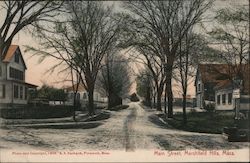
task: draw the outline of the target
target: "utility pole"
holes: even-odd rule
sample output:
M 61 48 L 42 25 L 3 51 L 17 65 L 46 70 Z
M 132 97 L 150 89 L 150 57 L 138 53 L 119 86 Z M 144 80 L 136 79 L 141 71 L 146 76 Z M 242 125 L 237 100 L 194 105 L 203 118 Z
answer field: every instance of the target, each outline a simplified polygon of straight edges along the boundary
M 235 100 L 235 120 L 238 120 L 239 118 L 240 102 L 240 98 L 241 90 L 242 80 L 239 78 L 235 78 L 234 80 L 233 78 L 234 85 L 233 96 Z

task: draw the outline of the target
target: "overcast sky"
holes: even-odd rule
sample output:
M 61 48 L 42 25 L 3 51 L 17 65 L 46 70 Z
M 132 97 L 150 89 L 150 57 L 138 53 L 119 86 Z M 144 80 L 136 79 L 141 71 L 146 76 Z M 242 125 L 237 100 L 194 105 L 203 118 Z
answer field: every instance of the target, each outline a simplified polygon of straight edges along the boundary
M 19 45 L 23 54 L 27 67 L 26 76 L 26 82 L 34 84 L 41 86 L 44 83 L 58 87 L 69 84 L 67 83 L 57 83 L 61 81 L 62 81 L 64 76 L 62 75 L 58 75 L 56 71 L 52 74 L 46 74 L 46 71 L 57 62 L 54 58 L 46 59 L 43 63 L 39 64 L 38 63 L 38 58 L 37 56 L 30 58 L 31 54 L 27 52 L 28 53 L 24 53 L 25 47 L 23 46 L 27 45 L 36 47 L 38 45 L 37 44 L 27 31 L 22 31 L 13 39 L 13 44 Z M 219 8 L 227 7 L 230 3 L 234 5 L 241 4 L 248 4 L 248 0 L 216 0 L 214 4 L 214 6 L 212 10 L 213 11 Z M 119 8 L 120 2 L 118 1 L 106 1 L 105 3 L 109 5 L 114 4 L 116 12 L 120 10 L 120 6 Z M 189 94 L 194 95 L 194 87 L 192 86 L 191 85 Z M 212 17 L 213 15 L 209 12 L 207 13 L 208 17 Z M 0 25 L 2 22 L 3 17 L 0 17 Z M 1 12 L 0 10 L 0 14 L 1 16 Z

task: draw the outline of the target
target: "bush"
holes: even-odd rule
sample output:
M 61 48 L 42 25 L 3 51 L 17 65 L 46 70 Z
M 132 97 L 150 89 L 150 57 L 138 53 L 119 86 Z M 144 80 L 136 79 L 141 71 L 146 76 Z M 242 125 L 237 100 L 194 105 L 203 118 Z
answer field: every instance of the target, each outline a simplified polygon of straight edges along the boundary
M 1 109 L 0 111 L 0 115 L 2 118 L 11 119 L 38 119 L 57 118 L 68 117 L 72 115 L 73 113 L 73 107 L 67 106 L 36 106 L 38 107 L 30 106 L 26 106 L 26 105 L 21 108 L 17 108 Z
M 210 112 L 210 113 L 215 111 L 215 104 L 213 103 L 209 103 L 204 105 L 204 109 L 208 112 Z
M 197 112 L 193 107 L 190 111 L 190 114 L 196 114 Z

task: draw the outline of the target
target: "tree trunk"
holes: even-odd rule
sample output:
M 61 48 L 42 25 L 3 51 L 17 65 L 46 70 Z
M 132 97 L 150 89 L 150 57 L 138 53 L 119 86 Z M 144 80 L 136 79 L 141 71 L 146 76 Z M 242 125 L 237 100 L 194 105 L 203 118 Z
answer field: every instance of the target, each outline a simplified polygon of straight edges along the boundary
M 0 48 L 2 48 L 1 51 L 1 57 L 3 60 L 11 44 L 11 40 L 8 39 L 8 40 L 4 42 L 4 40 L 2 44 L 4 45 L 1 47 Z
M 162 111 L 161 104 L 161 95 L 163 95 L 159 92 L 157 92 L 157 104 L 156 108 L 158 111 Z
M 110 109 L 112 107 L 111 104 L 112 99 L 111 94 L 112 93 L 108 93 L 108 109 Z
M 94 105 L 94 98 L 93 93 L 94 95 L 94 90 L 92 89 L 90 89 L 88 93 L 88 107 L 89 115 L 91 116 L 95 114 L 95 111 L 94 108 L 95 110 Z
M 153 102 L 153 108 L 155 108 L 156 104 L 156 97 L 154 93 Z
M 150 91 L 151 93 L 150 87 L 147 87 L 146 101 L 145 101 L 147 106 L 152 107 L 151 104 L 151 96 Z
M 173 73 L 171 72 L 166 74 L 170 74 L 171 75 L 167 75 L 166 77 L 167 78 L 166 81 L 167 97 L 168 97 L 168 118 L 173 118 L 173 100 L 172 85 L 172 76 L 170 73 Z
M 4 59 L 3 56 L 3 49 L 4 45 L 3 47 L 4 42 L 3 44 L 3 40 L 0 36 L 0 59 Z
M 112 103 L 111 105 L 112 101 L 112 91 L 111 93 L 110 89 L 108 89 L 108 109 L 112 108 Z
M 76 93 L 74 93 L 73 106 L 73 119 L 76 123 L 76 117 L 75 113 L 77 105 L 76 107 Z
M 161 105 L 161 99 L 163 91 L 163 86 L 165 85 L 161 84 L 160 85 L 157 89 L 157 109 L 158 111 L 162 111 L 162 106 L 161 108 L 162 103 Z
M 152 97 L 151 95 L 152 100 L 151 103 L 151 108 L 155 108 L 156 104 L 156 93 L 155 95 L 156 90 L 155 92 L 155 87 L 152 87 L 151 92 Z
M 165 66 L 166 80 L 166 86 L 168 101 L 168 118 L 173 118 L 173 98 L 172 83 L 172 77 L 173 69 L 174 57 L 172 56 L 168 58 L 168 62 Z
M 122 98 L 117 95 L 113 93 L 109 93 L 108 102 L 108 108 L 110 108 L 120 105 L 122 105 Z
M 187 124 L 187 120 L 186 109 L 186 91 L 185 93 L 184 91 L 182 104 L 183 108 L 183 124 L 186 125 Z
M 167 88 L 165 84 L 165 89 L 164 102 L 164 112 L 166 116 L 167 114 Z

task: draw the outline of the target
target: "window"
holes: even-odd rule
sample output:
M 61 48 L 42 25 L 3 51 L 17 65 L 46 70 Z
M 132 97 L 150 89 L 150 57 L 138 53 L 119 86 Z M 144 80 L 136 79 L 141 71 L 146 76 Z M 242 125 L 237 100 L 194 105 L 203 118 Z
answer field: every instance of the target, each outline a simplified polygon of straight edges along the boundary
M 12 78 L 20 80 L 24 80 L 24 76 L 23 72 L 14 68 L 10 67 L 9 72 L 9 76 Z
M 228 96 L 228 104 L 232 104 L 232 93 L 229 93 Z
M 0 64 L 0 78 L 2 75 L 2 66 Z
M 217 95 L 217 104 L 220 105 L 220 95 Z
M 16 53 L 15 56 L 14 61 L 17 63 L 19 63 L 19 54 Z
M 0 85 L 0 98 L 5 98 L 6 89 L 4 84 L 2 85 Z
M 23 86 L 18 87 L 20 88 L 20 99 L 23 99 Z
M 14 85 L 14 98 L 18 98 L 19 90 L 17 85 Z
M 198 91 L 201 91 L 201 84 L 198 84 Z
M 223 94 L 222 97 L 222 104 L 225 105 L 226 103 L 226 94 Z
M 25 100 L 27 100 L 28 93 L 28 89 L 29 88 L 25 87 L 25 96 L 24 94 Z

